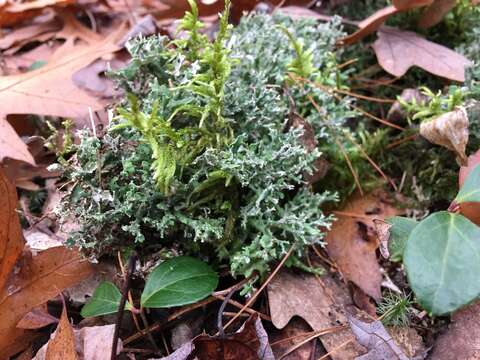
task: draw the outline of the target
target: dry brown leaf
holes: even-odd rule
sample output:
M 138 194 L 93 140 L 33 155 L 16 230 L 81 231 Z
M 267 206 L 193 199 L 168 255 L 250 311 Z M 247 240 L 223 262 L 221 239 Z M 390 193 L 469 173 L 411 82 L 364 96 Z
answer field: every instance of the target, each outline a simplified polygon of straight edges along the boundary
M 420 126 L 420 134 L 430 142 L 444 147 L 454 152 L 457 156 L 457 158 L 462 166 L 466 166 L 468 162 L 465 152 L 469 136 L 469 123 L 468 116 L 464 108 L 460 107 L 452 111 L 441 115 L 431 120 L 422 122 Z
M 4 158 L 8 158 L 20 160 L 24 161 L 32 165 L 35 165 L 35 162 L 31 154 L 28 150 L 27 146 L 21 139 L 13 128 L 7 120 L 0 115 L 0 162 L 2 162 Z
M 454 313 L 451 319 L 451 323 L 445 333 L 439 336 L 434 345 L 433 350 L 428 359 L 435 360 L 450 360 L 454 359 L 463 360 L 472 360 L 480 358 L 480 303 L 478 301 Z
M 359 320 L 352 316 L 348 317 L 351 328 L 357 339 L 357 341 L 368 349 L 368 353 L 355 358 L 355 360 L 384 360 L 388 359 L 405 360 L 410 360 L 398 346 L 384 327 L 381 321 L 375 321 L 368 323 Z
M 24 245 L 24 241 L 18 215 L 16 211 L 17 207 L 17 195 L 15 187 L 9 181 L 0 167 L 0 170 L 0 251 L 0 292 L 4 288 L 8 277 L 23 249 Z
M 339 40 L 337 45 L 350 45 L 359 41 L 378 30 L 390 16 L 408 10 L 429 5 L 434 0 L 397 0 L 392 2 L 392 5 L 381 9 L 377 11 L 367 18 L 363 20 L 358 24 L 359 30 Z
M 0 113 L 6 115 L 11 113 L 20 114 L 30 114 L 49 115 L 65 117 L 75 117 L 86 113 L 89 107 L 93 110 L 101 109 L 104 105 L 94 97 L 78 89 L 71 80 L 72 74 L 104 55 L 117 51 L 119 47 L 116 43 L 125 31 L 123 26 L 102 40 L 91 45 L 81 45 L 75 46 L 72 41 L 68 41 L 54 54 L 49 62 L 41 68 L 22 74 L 12 76 L 0 77 L 0 95 L 2 99 L 2 106 Z
M 448 12 L 450 12 L 455 6 L 458 0 L 435 0 L 423 13 L 419 20 L 417 24 L 419 28 L 425 29 L 434 26 L 440 22 Z
M 30 332 L 16 327 L 17 323 L 31 310 L 59 294 L 64 289 L 74 285 L 86 278 L 92 273 L 92 265 L 76 251 L 67 249 L 63 247 L 55 247 L 39 253 L 34 257 L 28 252 L 20 259 L 18 265 L 20 270 L 13 273 L 0 296 L 0 360 L 21 350 L 27 344 L 31 337 Z
M 304 319 L 316 332 L 348 323 L 345 313 L 345 307 L 352 302 L 347 290 L 337 285 L 334 280 L 326 276 L 322 276 L 320 281 L 314 275 L 302 273 L 295 274 L 288 270 L 281 270 L 268 286 L 268 296 L 270 312 L 273 324 L 276 328 L 283 329 L 293 317 L 298 316 Z M 319 338 L 327 351 L 331 351 L 350 339 L 352 342 L 331 354 L 332 360 L 342 360 L 351 359 L 362 353 L 362 349 L 353 340 L 353 335 L 349 329 L 344 329 L 323 335 Z
M 53 337 L 49 342 L 47 347 L 45 359 L 48 360 L 79 360 L 77 353 L 75 349 L 75 339 L 73 329 L 69 321 L 65 305 L 64 305 L 60 321 Z
M 379 244 L 375 233 L 373 219 L 383 220 L 388 217 L 397 215 L 401 212 L 394 208 L 384 193 L 379 190 L 364 197 L 357 195 L 353 196 L 336 216 L 339 219 L 334 222 L 331 230 L 327 234 L 326 240 L 328 253 L 338 266 L 340 271 L 346 279 L 353 282 L 367 294 L 377 300 L 381 297 L 380 287 L 382 278 L 376 255 L 376 250 Z
M 392 5 L 377 11 L 373 14 L 359 23 L 359 30 L 343 38 L 338 41 L 338 45 L 342 46 L 346 45 L 350 45 L 358 42 L 367 36 L 373 33 L 378 30 L 389 17 L 401 11 Z
M 21 319 L 17 325 L 17 328 L 24 329 L 30 329 L 32 330 L 41 328 L 54 323 L 57 323 L 59 320 L 53 316 L 48 313 L 47 306 L 48 305 L 44 304 L 35 308 L 28 313 Z
M 378 38 L 373 45 L 378 61 L 384 70 L 397 77 L 403 76 L 411 66 L 417 66 L 435 75 L 449 79 L 462 82 L 465 80 L 465 68 L 473 64 L 462 55 L 446 47 L 429 41 L 414 32 L 404 31 L 391 28 L 382 28 L 378 33 Z
M 74 4 L 76 0 L 37 0 L 20 2 L 22 1 L 14 1 L 8 0 L 6 5 L 0 8 L 0 27 L 15 25 L 25 20 L 33 17 L 41 13 L 43 9 L 50 7 L 65 7 Z
M 288 351 L 292 347 L 304 340 L 312 330 L 306 321 L 298 317 L 294 317 L 283 329 L 275 331 L 270 331 L 269 334 L 271 338 L 272 349 L 277 360 Z M 312 357 L 312 347 L 310 343 L 306 343 L 293 352 L 282 358 L 285 360 L 310 360 Z M 307 336 L 302 336 L 302 334 L 307 334 Z
M 41 23 L 30 25 L 13 30 L 0 39 L 0 49 L 7 49 L 13 46 L 18 44 L 22 44 L 26 41 L 30 42 L 35 41 L 38 36 L 47 33 L 52 33 L 53 37 L 53 32 L 59 30 L 59 23 L 55 21 L 51 21 L 49 22 Z

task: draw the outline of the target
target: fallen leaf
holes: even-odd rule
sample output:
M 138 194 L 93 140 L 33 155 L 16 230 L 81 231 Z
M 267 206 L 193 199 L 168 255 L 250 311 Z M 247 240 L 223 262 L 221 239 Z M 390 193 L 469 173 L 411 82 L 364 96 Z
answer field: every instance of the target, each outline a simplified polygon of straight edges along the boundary
M 376 54 L 379 63 L 385 71 L 397 77 L 403 76 L 411 66 L 417 66 L 428 72 L 441 77 L 461 82 L 465 81 L 465 68 L 473 64 L 462 55 L 444 46 L 428 41 L 416 33 L 392 28 L 383 28 L 378 31 L 378 38 L 372 46 Z
M 16 328 L 17 323 L 32 309 L 44 303 L 59 294 L 62 290 L 75 284 L 88 277 L 92 271 L 91 264 L 76 251 L 67 249 L 63 247 L 55 247 L 39 253 L 35 256 L 27 253 L 20 259 L 18 265 L 21 269 L 13 273 L 0 296 L 0 359 L 20 351 L 29 338 L 31 333 L 25 330 Z
M 50 21 L 46 22 L 34 24 L 15 29 L 10 32 L 0 39 L 0 49 L 4 50 L 9 48 L 15 45 L 22 44 L 26 41 L 30 42 L 35 41 L 38 36 L 47 33 L 53 33 L 58 30 L 60 26 L 57 21 Z
M 64 305 L 60 321 L 54 334 L 52 339 L 48 342 L 45 360 L 79 360 L 77 353 L 75 349 L 75 339 L 72 327 L 68 318 L 65 303 Z
M 395 343 L 401 348 L 405 355 L 413 360 L 421 360 L 425 358 L 427 350 L 426 349 L 421 336 L 417 332 L 414 327 L 400 327 L 388 327 L 388 331 L 392 337 Z
M 257 315 L 252 315 L 235 334 L 229 334 L 222 337 L 203 335 L 198 336 L 191 341 L 185 344 L 169 356 L 163 358 L 160 360 L 185 360 L 189 359 L 208 360 L 233 360 L 237 359 L 248 360 L 274 360 L 273 354 L 268 341 L 268 337 Z
M 451 318 L 451 322 L 445 332 L 439 336 L 434 345 L 429 359 L 434 360 L 470 359 L 472 360 L 480 358 L 480 303 L 478 301 L 454 313 Z
M 102 360 L 109 359 L 111 354 L 113 337 L 115 329 L 115 324 L 108 324 L 110 325 L 85 327 L 79 330 L 73 329 L 76 353 L 79 359 L 84 360 Z M 33 360 L 46 360 L 46 354 L 49 343 L 47 343 L 38 351 Z M 118 355 L 123 349 L 121 338 L 117 350 Z
M 338 41 L 338 45 L 344 46 L 345 45 L 350 45 L 358 42 L 367 36 L 373 33 L 378 30 L 389 17 L 400 12 L 400 10 L 392 5 L 377 11 L 373 14 L 359 23 L 359 30 L 343 38 Z
M 273 325 L 279 329 L 283 328 L 296 316 L 303 318 L 313 330 L 319 331 L 347 324 L 347 319 L 345 313 L 345 307 L 352 302 L 347 289 L 343 289 L 327 276 L 322 276 L 320 282 L 314 275 L 302 273 L 295 274 L 288 270 L 281 270 L 267 286 L 270 312 Z M 327 351 L 331 351 L 348 341 L 354 339 L 353 335 L 349 329 L 338 329 L 336 331 L 322 335 L 319 339 Z M 354 341 L 330 354 L 333 360 L 339 360 L 350 359 L 362 353 L 362 349 Z
M 340 45 L 350 45 L 359 41 L 378 30 L 390 16 L 408 10 L 429 5 L 434 0 L 398 0 L 392 1 L 392 5 L 388 6 L 377 11 L 367 18 L 363 20 L 358 24 L 359 30 L 339 40 L 337 44 Z
M 32 330 L 41 328 L 54 323 L 58 323 L 58 319 L 48 313 L 46 304 L 41 305 L 43 306 L 39 306 L 33 309 L 22 318 L 17 324 L 17 328 L 24 329 L 30 329 Z
M 33 157 L 29 151 L 27 146 L 21 139 L 10 124 L 5 118 L 0 117 L 0 163 L 5 158 L 15 159 L 24 161 L 32 165 L 36 165 Z
M 381 298 L 380 288 L 382 277 L 376 255 L 378 243 L 375 233 L 373 219 L 383 220 L 388 217 L 397 215 L 401 212 L 394 208 L 385 194 L 379 190 L 364 197 L 356 195 L 351 198 L 340 212 L 336 214 L 338 219 L 333 224 L 332 228 L 327 234 L 326 238 L 328 254 L 338 266 L 340 271 L 346 279 L 353 282 L 367 294 L 377 300 Z
M 0 7 L 0 27 L 15 25 L 25 20 L 33 17 L 41 13 L 43 9 L 50 7 L 65 7 L 69 5 L 74 4 L 75 0 L 37 0 L 20 2 L 22 1 L 13 1 L 9 0 L 4 7 Z
M 117 51 L 119 47 L 116 43 L 124 32 L 124 27 L 122 26 L 103 40 L 90 45 L 74 45 L 68 41 L 52 55 L 51 61 L 39 69 L 22 74 L 0 77 L 0 95 L 2 99 L 2 105 L 1 114 L 6 115 L 11 113 L 20 114 L 28 114 L 49 115 L 65 117 L 72 117 L 79 116 L 87 112 L 89 107 L 93 110 L 101 109 L 104 105 L 94 97 L 78 89 L 73 83 L 71 78 L 74 73 L 104 55 Z
M 464 108 L 460 107 L 452 111 L 441 115 L 431 120 L 422 122 L 420 126 L 420 134 L 425 138 L 432 143 L 443 146 L 456 154 L 461 165 L 467 165 L 468 161 L 465 153 L 469 135 L 469 122 L 467 114 Z
M 276 331 L 271 331 L 269 332 L 271 339 L 271 345 L 276 359 L 279 359 L 283 355 L 291 348 L 305 339 L 311 333 L 312 329 L 305 320 L 295 316 L 283 329 Z M 312 347 L 310 343 L 305 343 L 293 352 L 283 357 L 284 360 L 310 360 L 312 357 Z M 305 337 L 301 335 L 306 334 Z
M 0 213 L 0 291 L 4 288 L 9 275 L 24 247 L 24 241 L 17 211 L 17 193 L 15 188 L 10 182 L 0 167 L 0 209 L 3 209 Z
M 436 25 L 441 22 L 445 15 L 453 9 L 457 3 L 457 0 L 434 0 L 433 3 L 428 6 L 422 14 L 418 21 L 417 26 L 420 28 L 425 29 Z
M 409 360 L 409 359 L 398 346 L 393 339 L 388 333 L 380 321 L 375 321 L 368 323 L 359 320 L 352 316 L 347 317 L 351 327 L 351 328 L 359 343 L 367 348 L 368 352 L 361 356 L 356 357 L 355 360 L 384 360 L 388 359 Z

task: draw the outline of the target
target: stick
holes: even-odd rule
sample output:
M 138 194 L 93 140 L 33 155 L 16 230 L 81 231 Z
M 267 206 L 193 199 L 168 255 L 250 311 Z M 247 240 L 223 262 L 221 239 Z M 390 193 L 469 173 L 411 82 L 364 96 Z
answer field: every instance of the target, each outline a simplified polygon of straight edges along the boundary
M 120 330 L 123 318 L 123 314 L 127 299 L 131 283 L 131 277 L 134 271 L 137 258 L 136 252 L 133 252 L 130 256 L 126 275 L 122 290 L 122 297 L 121 297 L 116 320 L 114 334 L 112 344 L 111 360 L 117 360 L 117 350 Z

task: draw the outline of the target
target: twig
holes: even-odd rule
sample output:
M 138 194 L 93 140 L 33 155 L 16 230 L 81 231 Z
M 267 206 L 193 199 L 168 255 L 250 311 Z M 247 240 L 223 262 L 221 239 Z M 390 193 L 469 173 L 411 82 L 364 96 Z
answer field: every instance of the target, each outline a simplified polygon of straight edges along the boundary
M 146 335 L 153 347 L 156 354 L 159 354 L 160 352 L 159 348 L 156 343 L 151 333 L 152 332 L 147 332 Z M 140 316 L 142 320 L 144 327 L 147 328 L 149 327 L 148 321 L 145 315 L 144 310 L 142 307 L 140 310 Z
M 112 344 L 111 360 L 116 360 L 117 356 L 117 350 L 120 330 L 123 318 L 123 314 L 127 299 L 131 283 L 131 278 L 134 271 L 137 258 L 136 252 L 133 252 L 130 256 L 128 264 L 127 272 L 125 278 L 122 290 L 122 294 L 119 305 L 116 320 L 115 327 Z
M 222 318 L 223 320 L 223 313 L 227 304 L 237 289 L 233 288 L 228 294 L 225 298 L 220 307 L 218 311 L 217 320 L 217 325 L 218 331 L 220 338 L 224 338 L 225 336 Z
M 287 253 L 286 253 L 284 257 L 271 274 L 258 290 L 252 296 L 237 314 L 237 316 L 236 316 L 231 319 L 227 323 L 223 328 L 223 330 L 226 330 L 240 315 L 242 313 L 251 305 L 265 288 L 274 277 L 279 271 L 282 267 L 293 251 L 294 247 L 294 245 L 293 244 Z

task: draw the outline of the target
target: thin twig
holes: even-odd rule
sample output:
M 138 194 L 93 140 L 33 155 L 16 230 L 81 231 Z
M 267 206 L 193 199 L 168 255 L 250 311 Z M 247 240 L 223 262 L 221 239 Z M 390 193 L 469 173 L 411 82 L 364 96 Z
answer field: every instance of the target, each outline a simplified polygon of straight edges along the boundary
M 254 314 L 258 314 L 258 316 L 264 320 L 269 321 L 271 322 L 271 318 L 263 313 L 257 311 L 250 308 L 248 308 L 244 311 L 252 315 Z M 243 304 L 231 299 L 230 300 L 229 298 L 228 303 L 240 309 L 243 307 Z M 214 294 L 213 296 L 223 301 L 226 297 L 222 295 L 216 295 Z
M 152 332 L 147 332 L 146 335 L 152 345 L 154 350 L 156 354 L 160 354 L 160 350 L 153 337 L 151 333 Z M 148 321 L 145 315 L 144 310 L 142 307 L 140 310 L 140 316 L 142 320 L 145 329 L 147 329 L 149 326 Z
M 116 360 L 117 356 L 117 350 L 120 330 L 123 318 L 123 314 L 127 299 L 131 283 L 131 278 L 134 271 L 137 258 L 136 252 L 133 252 L 130 256 L 128 264 L 127 272 L 125 277 L 123 286 L 122 290 L 122 294 L 119 305 L 116 320 L 113 338 L 112 345 L 111 360 Z

